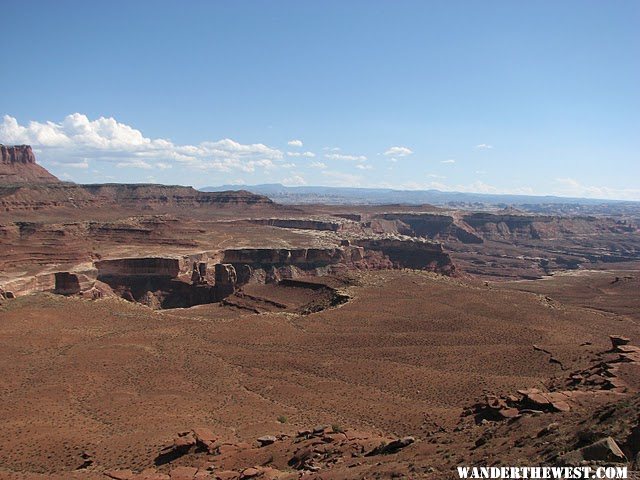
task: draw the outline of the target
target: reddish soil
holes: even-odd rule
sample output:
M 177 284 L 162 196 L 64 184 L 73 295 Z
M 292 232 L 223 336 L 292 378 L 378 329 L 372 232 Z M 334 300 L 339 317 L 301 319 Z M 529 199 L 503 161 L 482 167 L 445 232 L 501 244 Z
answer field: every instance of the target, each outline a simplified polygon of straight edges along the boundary
M 117 299 L 89 301 L 46 294 L 19 298 L 6 304 L 2 311 L 0 375 L 3 392 L 1 462 L 5 472 L 59 473 L 63 478 L 83 463 L 81 453 L 89 451 L 93 464 L 78 478 L 88 478 L 110 468 L 140 470 L 152 466 L 162 447 L 180 432 L 204 426 L 228 443 L 251 442 L 263 434 L 294 434 L 297 430 L 322 423 L 367 432 L 367 436 L 391 438 L 411 435 L 420 441 L 399 456 L 362 457 L 361 469 L 385 471 L 388 467 L 408 473 L 410 466 L 426 475 L 429 468 L 446 472 L 455 458 L 472 459 L 476 453 L 467 443 L 486 431 L 470 423 L 464 432 L 454 432 L 464 410 L 487 393 L 514 393 L 517 389 L 543 386 L 548 380 L 588 367 L 598 353 L 608 349 L 608 333 L 640 338 L 640 328 L 632 319 L 548 301 L 538 295 L 518 292 L 500 287 L 476 287 L 429 273 L 390 271 L 358 274 L 354 285 L 344 288 L 352 299 L 339 307 L 304 316 L 286 313 L 254 313 L 213 305 L 157 312 Z M 252 289 L 277 301 L 305 302 L 283 290 Z M 564 418 L 565 414 L 544 414 L 545 420 L 524 420 L 527 431 Z M 253 466 L 265 452 L 247 455 L 246 460 L 225 460 L 227 468 Z M 336 478 L 360 478 L 361 470 L 335 470 Z M 584 408 L 607 401 L 598 397 Z M 498 444 L 490 455 L 501 458 Z M 533 349 L 541 346 L 551 354 Z

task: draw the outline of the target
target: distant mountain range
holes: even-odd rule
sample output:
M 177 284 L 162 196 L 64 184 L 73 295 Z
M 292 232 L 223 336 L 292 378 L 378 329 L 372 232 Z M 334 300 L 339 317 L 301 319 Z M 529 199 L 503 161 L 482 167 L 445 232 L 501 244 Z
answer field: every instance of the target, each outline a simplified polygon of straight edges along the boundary
M 462 206 L 466 205 L 471 207 L 475 206 L 492 205 L 501 207 L 535 205 L 579 205 L 591 206 L 607 204 L 628 204 L 639 206 L 640 202 L 627 202 L 623 201 L 549 196 L 469 193 L 459 192 L 445 192 L 437 190 L 400 190 L 377 188 L 363 188 L 304 186 L 289 187 L 279 184 L 263 184 L 259 185 L 229 185 L 204 187 L 200 190 L 210 192 L 241 189 L 267 196 L 278 203 L 293 204 L 309 204 L 313 203 L 330 204 L 369 204 L 373 205 L 388 204 L 404 204 L 415 205 L 424 204 Z

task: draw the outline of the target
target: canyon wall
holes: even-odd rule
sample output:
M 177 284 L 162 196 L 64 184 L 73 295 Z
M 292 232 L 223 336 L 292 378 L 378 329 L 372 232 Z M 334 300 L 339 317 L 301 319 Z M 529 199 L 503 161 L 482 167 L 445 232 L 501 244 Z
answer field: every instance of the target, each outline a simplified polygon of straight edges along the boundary
M 453 216 L 444 214 L 426 213 L 385 213 L 374 217 L 378 219 L 395 222 L 398 233 L 411 236 L 422 237 L 444 241 L 458 240 L 464 243 L 482 243 L 483 239 L 479 236 L 470 228 L 466 225 L 456 222 Z
M 394 268 L 407 268 L 431 271 L 447 275 L 453 275 L 455 272 L 455 267 L 450 257 L 444 250 L 442 244 L 418 239 L 408 238 L 403 239 L 402 238 L 369 238 L 359 239 L 354 242 L 358 245 L 364 247 L 365 251 L 380 252 L 392 262 Z
M 486 239 L 502 240 L 507 239 L 511 240 L 516 239 L 538 240 L 576 237 L 580 236 L 634 233 L 639 229 L 635 224 L 602 216 L 574 216 L 570 217 L 539 215 L 507 214 L 478 212 L 465 215 L 463 218 L 465 223 L 472 227 L 477 233 Z
M 34 154 L 31 147 L 27 145 L 7 146 L 0 144 L 0 163 L 7 165 L 10 164 L 35 164 L 36 162 Z
M 7 212 L 32 211 L 61 208 L 76 209 L 106 209 L 113 208 L 134 210 L 138 211 L 142 210 L 198 208 L 208 208 L 215 207 L 270 208 L 276 206 L 269 198 L 243 191 L 213 192 L 200 192 L 191 187 L 144 184 L 116 184 L 82 185 L 59 183 L 58 184 L 0 185 L 0 210 Z
M 99 278 L 124 276 L 125 277 L 160 277 L 177 278 L 181 271 L 181 262 L 179 258 L 145 257 L 140 258 L 133 258 L 111 259 L 96 261 L 95 265 L 98 271 Z
M 274 218 L 270 218 L 268 219 L 254 219 L 250 220 L 250 223 L 261 225 L 273 226 L 282 228 L 301 229 L 336 232 L 340 230 L 342 225 L 340 222 L 336 222 L 317 220 L 293 218 L 292 219 Z

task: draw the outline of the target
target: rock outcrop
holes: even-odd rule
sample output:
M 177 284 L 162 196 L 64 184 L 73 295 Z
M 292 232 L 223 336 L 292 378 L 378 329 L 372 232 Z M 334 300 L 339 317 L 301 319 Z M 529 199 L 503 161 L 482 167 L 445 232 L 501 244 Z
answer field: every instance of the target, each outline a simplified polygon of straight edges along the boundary
M 54 275 L 55 280 L 54 293 L 64 295 L 75 295 L 89 290 L 95 285 L 95 278 L 91 278 L 84 274 L 65 271 L 61 272 L 56 272 Z
M 452 275 L 455 271 L 455 267 L 449 255 L 445 252 L 441 243 L 434 242 L 408 237 L 381 237 L 379 238 L 363 238 L 354 240 L 354 243 L 362 247 L 367 251 L 371 251 L 380 252 L 390 260 L 395 268 L 407 268 L 431 271 L 448 275 Z
M 37 211 L 45 209 L 90 209 L 100 210 L 114 208 L 138 212 L 142 210 L 166 210 L 171 209 L 179 211 L 188 208 L 225 208 L 229 207 L 248 208 L 275 208 L 275 204 L 266 197 L 243 191 L 211 192 L 200 192 L 191 187 L 147 184 L 116 184 L 80 185 L 65 183 L 53 184 L 42 182 L 27 180 L 19 182 L 3 181 L 4 185 L 11 182 L 16 184 L 0 186 L 0 210 L 9 212 L 18 211 Z
M 331 231 L 336 232 L 340 230 L 342 225 L 341 222 L 318 220 L 293 218 L 289 219 L 277 218 L 271 218 L 269 219 L 253 219 L 249 221 L 255 224 L 273 226 L 282 228 L 299 229 L 325 231 Z
M 45 169 L 36 163 L 35 156 L 31 147 L 27 145 L 7 146 L 0 144 L 0 184 L 42 183 L 54 183 L 60 181 Z
M 100 279 L 111 277 L 162 277 L 175 278 L 181 273 L 181 263 L 179 258 L 157 257 L 143 257 L 141 258 L 131 258 L 109 259 L 97 261 L 95 265 L 98 270 L 98 275 Z
M 287 249 L 254 248 L 228 249 L 224 251 L 223 262 L 232 264 L 265 265 L 288 265 L 307 266 L 311 268 L 325 266 L 351 260 L 353 254 L 352 251 L 362 253 L 360 249 L 352 247 L 329 247 L 327 248 L 309 248 Z
M 10 146 L 0 145 L 0 163 L 5 164 L 34 164 L 36 163 L 34 154 L 31 147 L 27 145 Z
M 478 243 L 483 243 L 483 239 L 476 234 L 473 229 L 462 223 L 456 222 L 453 216 L 444 214 L 428 213 L 386 213 L 375 216 L 375 218 L 394 222 L 399 233 L 406 235 L 446 241 L 458 241 L 471 244 Z
M 135 473 L 131 470 L 109 470 L 104 473 L 106 478 L 117 480 L 136 480 L 159 479 L 169 480 L 198 479 L 214 479 L 245 480 L 254 478 L 292 480 L 300 478 L 319 478 L 325 474 L 330 478 L 366 478 L 366 464 L 394 455 L 412 446 L 416 441 L 413 437 L 391 438 L 375 433 L 364 432 L 321 425 L 316 427 L 299 431 L 295 436 L 284 434 L 262 436 L 253 444 L 243 442 L 231 443 L 222 440 L 209 429 L 198 428 L 180 433 L 160 451 L 152 466 L 147 467 L 141 473 Z

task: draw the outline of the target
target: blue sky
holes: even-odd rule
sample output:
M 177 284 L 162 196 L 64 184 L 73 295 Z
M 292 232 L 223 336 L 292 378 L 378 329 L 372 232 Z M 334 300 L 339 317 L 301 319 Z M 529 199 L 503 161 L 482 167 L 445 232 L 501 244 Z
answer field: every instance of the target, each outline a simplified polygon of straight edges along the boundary
M 32 143 L 42 164 L 62 178 L 79 182 L 161 182 L 200 186 L 230 183 L 424 188 L 499 193 L 551 194 L 640 200 L 640 1 L 561 1 L 220 1 L 50 2 L 3 0 L 0 90 L 0 143 Z

